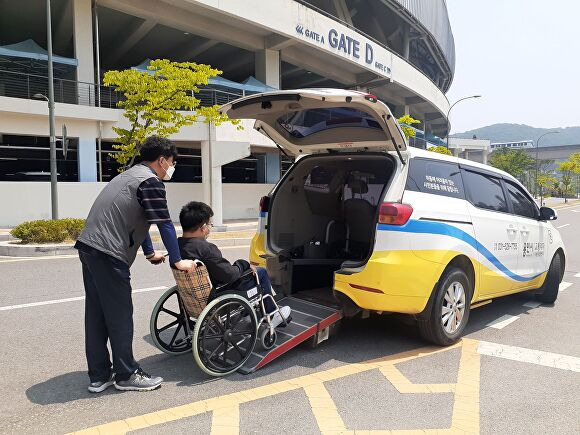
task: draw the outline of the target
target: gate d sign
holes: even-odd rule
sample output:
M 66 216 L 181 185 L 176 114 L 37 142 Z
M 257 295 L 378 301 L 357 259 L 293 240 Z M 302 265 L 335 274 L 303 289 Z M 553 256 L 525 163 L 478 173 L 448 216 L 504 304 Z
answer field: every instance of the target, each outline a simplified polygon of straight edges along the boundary
M 342 33 L 339 34 L 336 29 L 330 29 L 328 37 L 329 46 L 342 52 L 356 59 L 360 59 L 360 41 Z M 370 65 L 373 61 L 374 56 L 372 46 L 366 42 L 365 47 L 365 62 Z

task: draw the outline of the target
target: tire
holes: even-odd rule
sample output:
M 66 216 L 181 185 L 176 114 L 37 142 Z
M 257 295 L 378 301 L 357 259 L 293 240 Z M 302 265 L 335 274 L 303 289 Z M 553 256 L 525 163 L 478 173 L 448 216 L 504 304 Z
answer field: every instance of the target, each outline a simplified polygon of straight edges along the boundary
M 432 309 L 428 319 L 419 321 L 418 325 L 422 337 L 426 340 L 435 344 L 443 346 L 448 346 L 454 343 L 461 337 L 469 318 L 471 297 L 473 293 L 472 285 L 464 271 L 455 267 L 446 271 L 439 281 L 434 298 Z M 455 323 L 459 317 L 459 324 Z
M 218 377 L 227 375 L 236 371 L 244 364 L 251 355 L 257 341 L 258 327 L 255 310 L 246 299 L 235 294 L 226 294 L 211 301 L 202 312 L 196 322 L 193 334 L 193 356 L 200 369 L 209 375 Z M 243 340 L 231 345 L 233 336 L 243 337 Z
M 187 340 L 182 338 L 177 338 L 180 328 L 183 336 L 185 329 L 184 321 L 187 317 L 183 307 L 178 301 L 177 287 L 175 285 L 164 292 L 157 302 L 153 309 L 150 320 L 150 336 L 155 346 L 160 350 L 169 355 L 180 355 L 191 351 L 191 340 Z M 163 307 L 167 302 L 172 303 L 173 310 L 177 304 L 180 312 L 176 312 L 175 320 L 177 328 L 172 331 L 177 331 L 175 336 L 172 334 L 165 334 L 164 327 L 159 325 L 160 321 L 159 317 Z M 190 328 L 193 329 L 192 322 L 190 318 Z M 180 340 L 180 343 L 174 344 Z
M 561 257 L 559 253 L 556 253 L 553 258 L 545 280 L 542 286 L 539 293 L 535 294 L 535 298 L 542 303 L 550 304 L 555 302 L 557 298 L 561 279 Z

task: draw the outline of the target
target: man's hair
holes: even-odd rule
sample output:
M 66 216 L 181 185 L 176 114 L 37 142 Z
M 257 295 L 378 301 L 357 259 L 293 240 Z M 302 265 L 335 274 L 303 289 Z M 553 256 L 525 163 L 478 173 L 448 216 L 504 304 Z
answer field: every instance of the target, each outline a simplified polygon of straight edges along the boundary
M 172 157 L 175 161 L 177 158 L 177 152 L 176 148 L 169 139 L 156 136 L 149 136 L 142 144 L 140 148 L 140 154 L 143 160 L 149 162 L 153 162 L 162 156 L 166 158 Z
M 213 211 L 210 206 L 202 202 L 191 201 L 182 207 L 179 217 L 180 222 L 183 231 L 197 231 L 203 224 L 207 224 L 214 215 Z

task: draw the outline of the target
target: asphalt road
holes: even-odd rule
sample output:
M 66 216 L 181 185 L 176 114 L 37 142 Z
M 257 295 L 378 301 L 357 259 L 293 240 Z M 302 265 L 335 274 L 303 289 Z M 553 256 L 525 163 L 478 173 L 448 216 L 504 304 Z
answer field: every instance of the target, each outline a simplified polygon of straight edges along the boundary
M 173 278 L 167 267 L 153 267 L 140 258 L 132 269 L 133 289 L 142 291 L 134 295 L 135 319 L 134 353 L 145 370 L 165 377 L 163 388 L 149 393 L 122 393 L 111 389 L 99 395 L 88 394 L 83 335 L 83 289 L 78 258 L 20 260 L 0 259 L 0 317 L 2 351 L 0 361 L 3 376 L 0 385 L 0 433 L 64 433 L 117 421 L 103 431 L 127 430 L 127 420 L 146 433 L 300 433 L 309 434 L 380 430 L 448 428 L 447 433 L 459 430 L 470 433 L 580 433 L 580 329 L 577 322 L 580 317 L 580 206 L 560 210 L 555 226 L 560 227 L 568 252 L 563 290 L 554 306 L 533 306 L 534 299 L 525 294 L 506 297 L 473 311 L 463 343 L 450 349 L 425 348 L 415 327 L 400 319 L 385 316 L 345 321 L 339 333 L 314 350 L 300 346 L 250 376 L 234 375 L 218 379 L 208 377 L 198 369 L 190 354 L 177 357 L 165 356 L 152 345 L 149 336 L 149 315 L 164 286 L 172 285 Z M 231 260 L 247 256 L 247 248 L 230 248 L 223 251 Z M 503 316 L 507 316 L 501 330 L 488 325 Z M 379 362 L 357 364 L 380 357 Z

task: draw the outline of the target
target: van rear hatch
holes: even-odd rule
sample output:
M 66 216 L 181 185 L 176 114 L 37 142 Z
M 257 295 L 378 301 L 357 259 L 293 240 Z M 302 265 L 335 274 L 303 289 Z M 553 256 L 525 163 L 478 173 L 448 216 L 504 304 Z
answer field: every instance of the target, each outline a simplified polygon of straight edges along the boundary
M 388 107 L 373 95 L 356 91 L 333 89 L 305 89 L 268 92 L 254 95 L 236 100 L 221 107 L 219 111 L 226 114 L 233 119 L 257 119 L 254 128 L 268 137 L 289 154 L 294 155 L 342 151 L 396 151 L 402 161 L 402 154 L 406 149 L 405 138 Z

